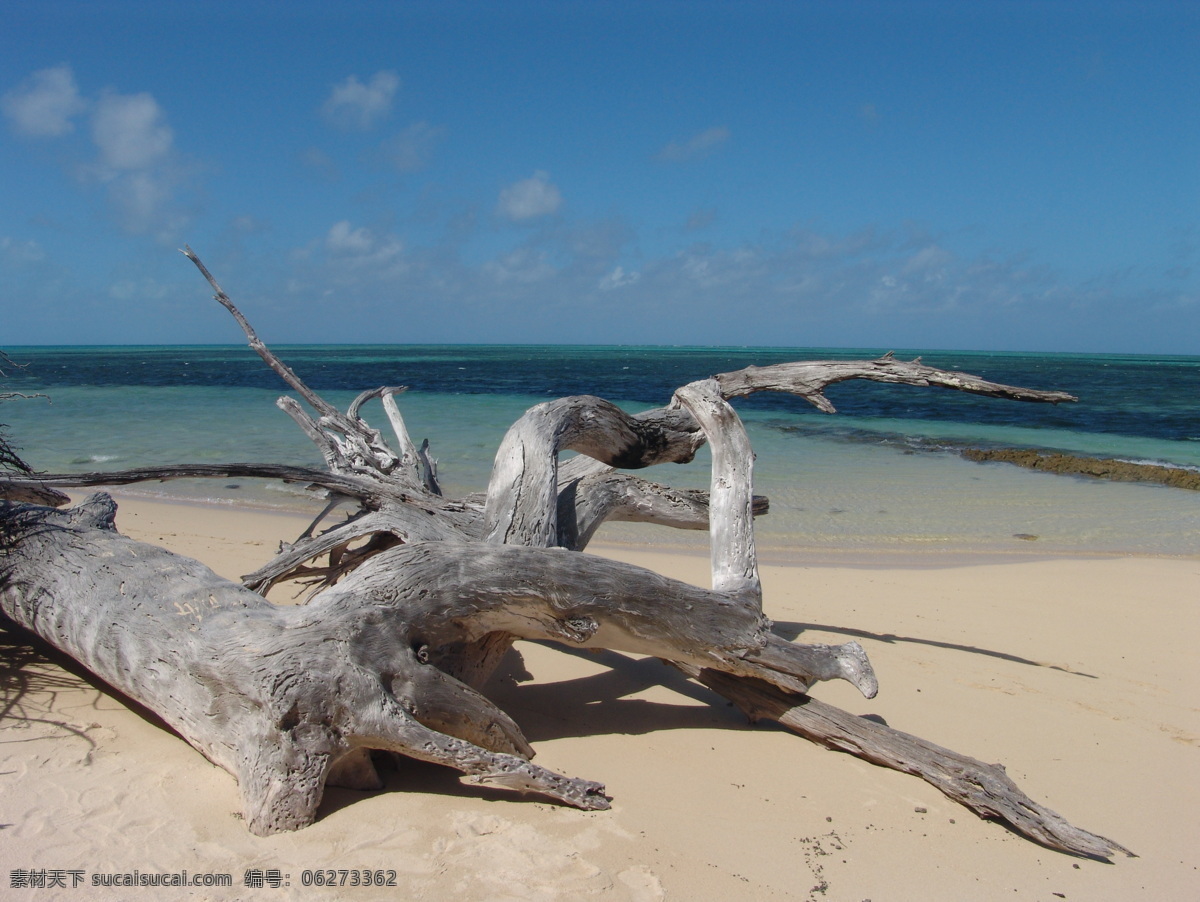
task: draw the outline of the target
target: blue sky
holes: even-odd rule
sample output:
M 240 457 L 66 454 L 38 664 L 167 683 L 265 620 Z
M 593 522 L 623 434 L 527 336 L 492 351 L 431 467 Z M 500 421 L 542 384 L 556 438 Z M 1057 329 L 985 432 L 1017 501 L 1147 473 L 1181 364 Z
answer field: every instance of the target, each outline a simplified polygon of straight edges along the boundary
M 5 3 L 0 41 L 0 344 L 237 343 L 241 335 L 176 248 L 190 243 L 268 342 L 481 342 L 760 345 L 1200 353 L 1200 4 L 1189 2 L 587 2 L 67 2 Z

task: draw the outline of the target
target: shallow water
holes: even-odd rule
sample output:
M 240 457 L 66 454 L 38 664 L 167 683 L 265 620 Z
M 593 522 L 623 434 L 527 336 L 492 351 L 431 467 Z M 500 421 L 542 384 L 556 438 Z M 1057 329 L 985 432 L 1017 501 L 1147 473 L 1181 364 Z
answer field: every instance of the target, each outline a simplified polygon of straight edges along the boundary
M 1021 446 L 1200 468 L 1200 358 L 929 352 L 924 362 L 1016 385 L 1067 390 L 1081 397 L 1079 404 L 1037 405 L 966 396 L 954 392 L 858 382 L 833 386 L 828 393 L 840 415 L 823 415 L 796 398 L 759 395 L 738 404 L 756 451 L 756 491 L 771 498 L 771 513 L 759 520 L 759 543 L 765 548 L 1017 551 L 1200 554 L 1200 498 L 1193 492 L 1155 486 L 1109 483 L 965 461 L 955 451 L 963 446 Z M 0 413 L 29 462 L 45 472 L 76 472 L 184 462 L 278 462 L 321 466 L 321 456 L 274 403 L 283 385 L 250 350 L 232 347 L 179 348 L 22 348 L 9 351 L 25 368 L 8 371 L 7 390 L 47 393 L 51 399 L 7 403 Z M 484 489 L 496 447 L 508 426 L 529 406 L 550 397 L 582 393 L 601 395 L 633 411 L 664 404 L 676 386 L 713 373 L 785 360 L 874 357 L 879 350 L 511 347 L 284 347 L 276 350 L 314 388 L 343 409 L 358 391 L 385 383 L 411 386 L 398 400 L 412 436 L 430 439 L 448 495 Z M 125 490 L 159 497 L 251 502 L 287 510 L 312 507 L 301 488 L 239 479 L 142 484 Z M 601 533 L 612 540 L 702 544 L 704 536 L 613 524 Z M 708 459 L 703 452 L 693 464 L 664 466 L 642 475 L 677 485 L 706 487 Z M 365 416 L 386 430 L 382 409 L 373 401 Z

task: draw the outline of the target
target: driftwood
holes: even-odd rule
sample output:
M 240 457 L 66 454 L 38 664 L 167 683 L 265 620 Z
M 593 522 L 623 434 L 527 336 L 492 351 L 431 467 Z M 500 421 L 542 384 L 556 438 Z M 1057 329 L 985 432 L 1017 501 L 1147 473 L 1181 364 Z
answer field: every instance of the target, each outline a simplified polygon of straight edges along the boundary
M 1110 840 L 1079 830 L 1023 795 L 1001 770 L 820 703 L 807 694 L 819 680 L 845 679 L 871 698 L 877 680 L 860 645 L 796 645 L 775 635 L 763 610 L 752 523 L 767 501 L 752 494 L 753 450 L 729 399 L 760 391 L 788 391 L 832 413 L 824 388 L 851 379 L 948 388 L 1003 398 L 1052 403 L 1075 400 L 1065 393 L 1017 388 L 897 359 L 793 363 L 722 374 L 681 387 L 667 406 L 634 416 L 599 398 L 584 395 L 536 405 L 514 424 L 501 444 L 486 494 L 460 499 L 444 498 L 427 442 L 419 447 L 407 435 L 392 386 L 362 393 L 344 414 L 325 402 L 267 348 L 196 257 L 186 250 L 261 356 L 312 408 L 285 397 L 278 402 L 322 451 L 327 470 L 252 464 L 158 468 L 112 474 L 9 478 L 0 488 L 10 499 L 28 490 L 193 476 L 259 476 L 303 482 L 326 494 L 330 504 L 307 531 L 239 585 L 221 579 L 199 563 L 123 537 L 114 528 L 115 504 L 102 493 L 69 510 L 8 502 L 0 513 L 4 545 L 0 566 L 0 609 L 160 716 L 187 741 L 238 779 L 248 826 L 260 835 L 311 824 L 325 785 L 379 786 L 371 752 L 386 751 L 449 765 L 474 778 L 544 795 L 584 809 L 609 805 L 602 784 L 558 775 L 530 763 L 533 751 L 514 721 L 478 691 L 516 637 L 548 640 L 572 647 L 613 649 L 663 658 L 739 705 L 753 718 L 771 717 L 816 742 L 925 778 L 956 800 L 1050 847 L 1096 858 L 1127 851 Z M 711 531 L 712 588 L 700 588 L 582 552 L 600 523 L 614 518 Z M 705 442 L 713 449 L 710 492 L 679 491 L 623 471 L 691 458 Z M 287 580 L 309 585 L 307 604 L 277 607 L 262 595 Z M 361 417 L 362 404 L 379 399 L 394 433 L 394 447 Z M 352 508 L 345 520 L 323 525 L 339 504 Z M 560 467 L 559 452 L 581 452 Z

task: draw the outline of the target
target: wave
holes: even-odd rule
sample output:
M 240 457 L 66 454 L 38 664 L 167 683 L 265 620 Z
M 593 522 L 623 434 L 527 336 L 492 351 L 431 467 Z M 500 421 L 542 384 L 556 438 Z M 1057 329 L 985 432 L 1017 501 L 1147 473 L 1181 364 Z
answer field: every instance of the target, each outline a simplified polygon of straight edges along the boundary
M 73 465 L 86 465 L 91 464 L 104 463 L 121 459 L 121 455 L 113 454 L 93 454 L 74 458 L 69 462 Z

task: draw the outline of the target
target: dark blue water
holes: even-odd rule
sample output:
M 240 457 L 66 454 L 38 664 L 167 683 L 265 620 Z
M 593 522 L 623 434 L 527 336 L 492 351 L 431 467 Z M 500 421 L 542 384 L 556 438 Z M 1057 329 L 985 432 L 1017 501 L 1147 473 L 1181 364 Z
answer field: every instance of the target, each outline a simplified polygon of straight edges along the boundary
M 541 397 L 593 394 L 621 403 L 664 405 L 678 386 L 716 373 L 792 360 L 873 358 L 880 350 L 515 346 L 285 346 L 275 350 L 317 392 L 357 391 L 383 384 L 406 384 L 413 392 Z M 1079 397 L 1079 404 L 1048 405 L 1000 402 L 945 390 L 923 390 L 858 381 L 832 386 L 827 393 L 843 417 L 1035 428 L 1180 442 L 1200 442 L 1200 357 L 925 352 L 923 362 L 943 369 L 965 371 L 1002 384 L 1067 391 Z M 9 390 L 49 392 L 62 387 L 233 387 L 283 390 L 283 383 L 246 347 L 29 348 L 14 351 L 24 368 L 8 370 Z M 783 395 L 760 394 L 737 402 L 741 409 L 819 415 L 802 400 Z

